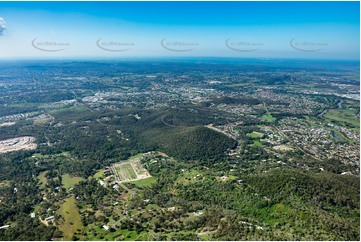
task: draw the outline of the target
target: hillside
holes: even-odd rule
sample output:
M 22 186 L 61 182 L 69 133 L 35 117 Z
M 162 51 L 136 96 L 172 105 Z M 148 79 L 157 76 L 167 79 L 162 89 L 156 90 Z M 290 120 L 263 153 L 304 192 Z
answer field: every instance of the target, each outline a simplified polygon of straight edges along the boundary
M 225 135 L 200 125 L 195 127 L 190 127 L 178 129 L 171 129 L 167 132 L 159 133 L 151 137 L 149 133 L 147 133 L 146 139 L 149 139 L 149 143 L 153 143 L 159 149 L 180 160 L 193 160 L 200 159 L 215 158 L 223 156 L 227 149 L 234 148 L 238 143 Z

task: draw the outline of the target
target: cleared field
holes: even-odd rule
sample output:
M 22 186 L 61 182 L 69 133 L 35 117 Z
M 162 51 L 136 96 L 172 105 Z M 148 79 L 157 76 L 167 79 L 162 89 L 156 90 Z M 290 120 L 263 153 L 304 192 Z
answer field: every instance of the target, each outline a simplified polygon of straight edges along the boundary
M 237 83 L 233 84 L 225 85 L 228 87 L 243 87 L 249 85 L 245 83 Z
M 294 149 L 290 147 L 285 145 L 277 145 L 279 146 L 274 146 L 273 149 L 280 151 L 286 151 L 284 152 L 288 151 L 292 151 Z
M 272 114 L 268 112 L 262 116 L 261 119 L 262 120 L 266 122 L 269 122 L 270 123 L 275 121 L 277 119 L 271 115 Z
M 4 123 L 0 123 L 0 127 L 7 127 L 12 126 L 16 124 L 16 122 L 6 122 Z
M 2 182 L 0 179 L 0 189 L 2 187 L 6 187 L 10 185 L 10 182 L 6 180 L 2 180 Z
M 72 239 L 72 235 L 79 229 L 80 231 L 83 227 L 79 213 L 79 212 L 76 206 L 76 202 L 74 197 L 70 197 L 66 199 L 65 199 L 63 205 L 62 203 L 57 213 L 57 214 L 62 216 L 61 222 L 60 222 L 58 227 L 60 231 L 62 231 L 64 236 L 64 240 L 68 241 Z
M 139 187 L 149 187 L 153 184 L 156 183 L 156 178 L 154 177 L 151 177 L 147 178 L 140 180 L 129 182 L 130 183 L 135 185 Z
M 39 116 L 34 119 L 33 124 L 44 124 L 53 120 L 54 120 L 54 117 L 50 115 L 44 114 L 43 114 Z
M 25 137 L 21 137 L 4 140 L 0 141 L 0 153 L 4 153 L 21 150 L 32 150 L 36 149 L 37 145 L 34 143 L 35 139 L 34 137 L 28 136 L 23 136 Z
M 126 162 L 114 164 L 112 170 L 116 172 L 116 177 L 118 181 L 123 182 L 131 181 L 135 181 L 148 178 L 151 177 L 149 173 L 143 166 L 140 161 L 140 159 L 136 158 Z
M 125 164 L 120 167 L 120 171 L 124 173 L 124 175 L 125 179 L 132 180 L 136 179 L 137 177 L 137 176 L 133 168 L 130 163 L 126 163 L 128 164 Z
M 78 182 L 85 180 L 81 177 L 75 177 L 69 175 L 69 174 L 66 174 L 62 175 L 62 183 L 64 188 L 68 189 L 73 187 L 78 183 L 80 183 Z
M 254 132 L 247 134 L 247 136 L 254 139 L 261 138 L 263 137 L 263 134 L 258 132 Z
M 360 126 L 359 121 L 359 119 L 352 110 L 348 109 L 344 110 L 332 109 L 333 110 L 329 110 L 324 116 L 325 118 L 333 120 L 340 122 L 347 123 L 352 125 L 356 127 L 358 127 Z
M 41 185 L 40 186 L 41 188 L 45 188 L 46 183 L 47 185 L 47 180 L 45 176 L 47 172 L 48 171 L 43 171 L 45 172 L 41 172 L 37 177 L 40 181 Z
M 118 230 L 114 232 L 105 231 L 105 230 L 99 227 L 97 227 L 93 228 L 97 231 L 97 235 L 93 237 L 88 237 L 87 240 L 101 241 L 99 240 L 106 241 L 133 241 L 137 240 L 148 241 L 152 238 L 147 232 L 143 231 L 138 234 L 136 231 L 122 230 Z
M 104 176 L 103 173 L 103 169 L 101 169 L 97 171 L 93 176 L 94 178 L 98 178 L 98 179 L 103 177 Z
M 263 145 L 260 141 L 256 140 L 253 141 L 253 146 L 262 147 L 263 147 Z
M 204 175 L 201 171 L 195 170 L 189 170 L 189 171 L 184 170 L 181 177 L 180 175 L 175 182 L 175 184 L 179 184 L 186 185 L 196 183 L 203 179 Z
M 143 155 L 144 154 L 140 153 L 138 154 L 137 154 L 133 156 L 130 157 L 129 160 L 135 159 L 143 157 Z

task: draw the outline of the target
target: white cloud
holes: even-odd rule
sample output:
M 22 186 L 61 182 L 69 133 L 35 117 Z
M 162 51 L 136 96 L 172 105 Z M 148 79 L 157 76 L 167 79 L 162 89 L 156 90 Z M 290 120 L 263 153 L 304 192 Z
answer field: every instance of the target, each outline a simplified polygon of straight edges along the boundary
M 0 35 L 3 35 L 5 30 L 5 22 L 3 18 L 1 16 L 0 19 Z

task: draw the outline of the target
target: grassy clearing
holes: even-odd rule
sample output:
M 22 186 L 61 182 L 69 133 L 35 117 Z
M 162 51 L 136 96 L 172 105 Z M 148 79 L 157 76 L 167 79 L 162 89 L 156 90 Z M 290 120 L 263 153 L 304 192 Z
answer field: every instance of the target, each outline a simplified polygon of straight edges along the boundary
M 40 184 L 40 188 L 45 188 L 46 183 L 47 185 L 47 180 L 45 176 L 46 176 L 47 172 L 48 171 L 43 171 L 45 172 L 41 172 L 37 177 L 40 181 L 41 185 Z
M 71 176 L 68 174 L 64 174 L 63 176 L 62 174 L 62 179 L 63 187 L 67 189 L 74 187 L 77 183 L 84 180 L 83 178 L 79 177 L 75 177 Z
M 222 182 L 234 181 L 234 180 L 238 179 L 238 177 L 233 175 L 227 175 L 223 177 L 218 176 L 216 177 L 217 181 Z
M 143 153 L 138 153 L 140 154 L 137 154 L 133 156 L 132 156 L 128 159 L 133 159 L 142 158 L 143 157 Z
M 104 169 L 101 169 L 97 171 L 93 176 L 94 178 L 98 178 L 98 179 L 103 177 L 103 173 Z
M 360 103 L 358 101 L 346 100 L 345 103 L 347 106 L 352 107 L 359 108 L 360 107 Z
M 110 241 L 119 240 L 131 241 L 138 240 L 147 240 L 148 238 L 148 233 L 144 231 L 139 234 L 135 231 L 123 230 L 118 230 L 114 232 L 110 232 L 105 230 L 105 229 L 98 227 L 94 228 L 97 234 L 95 237 L 88 237 L 87 240 L 99 241 L 100 240 Z
M 263 134 L 258 132 L 253 132 L 248 134 L 247 135 L 247 136 L 253 139 L 256 139 L 264 137 L 263 136 Z
M 245 83 L 237 83 L 233 84 L 225 85 L 228 87 L 243 87 L 249 85 Z
M 120 168 L 121 169 L 123 169 L 127 175 L 128 177 L 128 179 L 136 179 L 137 177 L 137 176 L 132 166 L 130 165 L 132 164 L 127 163 L 126 164 L 122 164 Z
M 161 209 L 158 205 L 154 204 L 148 204 L 146 207 L 147 211 L 148 209 L 155 210 Z
M 296 211 L 289 206 L 281 203 L 278 203 L 271 206 L 267 206 L 267 204 L 266 200 L 262 201 L 253 201 L 253 203 L 251 203 L 247 204 L 243 211 L 244 211 L 245 214 L 253 214 L 256 218 L 269 224 L 272 226 L 277 223 L 279 223 L 283 221 L 288 218 L 295 216 Z
M 307 122 L 308 126 L 313 127 L 319 127 L 320 125 L 314 122 L 310 121 L 306 121 L 306 124 Z
M 64 157 L 68 157 L 72 156 L 70 154 L 70 152 L 61 152 L 63 153 L 48 155 L 44 155 L 40 153 L 36 153 L 31 156 L 34 158 L 44 158 L 42 159 L 51 158 Z
M 328 119 L 332 120 L 349 124 L 353 125 L 355 127 L 360 127 L 359 119 L 353 111 L 349 109 L 340 110 L 336 109 L 331 109 L 323 116 L 327 119 Z
M 272 116 L 270 112 L 268 112 L 262 116 L 261 119 L 262 121 L 266 122 L 271 123 L 277 120 L 276 119 L 276 118 Z
M 6 187 L 10 185 L 11 184 L 10 181 L 6 180 L 0 180 L 0 189 L 2 187 Z
M 253 146 L 262 147 L 263 147 L 263 145 L 260 141 L 256 140 L 253 141 Z
M 64 238 L 64 240 L 70 240 L 72 239 L 72 235 L 78 230 L 82 230 L 83 227 L 79 213 L 79 212 L 76 206 L 76 202 L 74 197 L 69 197 L 64 200 L 64 203 L 62 203 L 58 211 L 57 210 L 57 214 L 62 216 L 62 220 L 63 220 L 59 225 L 59 230 L 63 232 Z
M 31 156 L 34 158 L 41 158 L 44 156 L 40 153 L 36 153 Z
M 128 182 L 135 185 L 139 187 L 149 187 L 157 181 L 155 177 L 150 177 L 148 178 L 136 181 Z
M 49 112 L 48 113 L 52 115 L 53 114 L 58 114 L 62 112 L 81 112 L 89 110 L 85 107 L 81 105 L 73 105 L 73 106 L 61 108 L 56 108 L 49 110 Z
M 188 171 L 184 171 L 182 176 L 177 179 L 175 183 L 176 184 L 181 184 L 186 185 L 198 182 L 199 180 L 203 179 L 203 175 L 202 172 L 195 170 L 192 170 Z
M 34 120 L 33 123 L 35 125 L 39 125 L 47 123 L 51 121 L 51 119 L 47 118 L 38 118 Z
M 259 216 L 270 224 L 273 225 L 276 223 L 278 223 L 284 219 L 282 218 L 292 217 L 294 216 L 296 211 L 295 211 L 290 207 L 281 203 L 277 203 L 271 207 L 266 207 L 259 210 Z
M 202 239 L 200 240 L 207 241 L 214 240 L 213 236 L 211 235 L 216 233 L 216 231 L 210 231 L 208 232 L 198 233 L 200 238 Z

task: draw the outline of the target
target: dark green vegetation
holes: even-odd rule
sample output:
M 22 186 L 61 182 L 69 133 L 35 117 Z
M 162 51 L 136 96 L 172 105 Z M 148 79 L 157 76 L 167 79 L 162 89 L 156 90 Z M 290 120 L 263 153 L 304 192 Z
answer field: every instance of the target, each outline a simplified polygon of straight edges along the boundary
M 359 166 L 355 159 L 359 145 L 359 102 L 339 96 L 353 95 L 359 82 L 354 74 L 356 69 L 339 70 L 331 63 L 317 68 L 307 64 L 286 66 L 281 60 L 275 64 L 260 65 L 251 61 L 248 65 L 231 63 L 148 63 L 144 62 L 95 63 L 91 62 L 33 63 L 6 65 L 1 69 L 0 96 L 0 140 L 21 136 L 32 136 L 36 138 L 37 150 L 0 153 L 0 226 L 11 225 L 0 230 L 0 240 L 360 240 L 360 205 Z M 130 157 L 139 158 L 152 177 L 118 184 L 107 168 L 113 164 L 125 161 Z M 124 166 L 132 179 L 137 176 L 129 164 Z M 334 85 L 324 84 L 325 77 Z M 314 94 L 310 91 L 336 94 Z
M 154 164 L 151 171 L 159 176 L 157 188 L 152 191 L 160 197 L 159 190 L 164 192 L 162 196 L 167 202 L 161 201 L 167 207 L 177 206 L 181 210 L 191 208 L 204 211 L 204 216 L 199 219 L 192 229 L 203 228 L 212 234 L 213 238 L 225 240 L 255 239 L 260 237 L 264 240 L 299 240 L 303 239 L 314 240 L 346 240 L 358 237 L 359 220 L 359 182 L 358 178 L 351 176 L 340 177 L 332 173 L 326 172 L 307 172 L 297 169 L 273 169 L 264 174 L 257 172 L 250 174 L 242 175 L 242 181 L 231 179 L 223 182 L 215 179 L 216 173 L 221 174 L 225 167 L 219 167 L 217 173 L 202 169 L 197 173 L 202 175 L 195 181 L 187 184 L 175 182 L 184 174 L 176 172 L 179 165 L 168 162 L 162 162 L 160 171 Z M 253 223 L 251 227 L 243 222 Z M 216 227 L 220 224 L 224 227 L 221 229 Z
M 236 148 L 237 142 L 228 137 L 223 134 L 217 132 L 206 127 L 191 127 L 187 128 L 178 129 L 162 134 L 153 136 L 151 140 L 160 147 L 162 147 L 159 149 L 170 155 L 180 160 L 194 160 L 205 159 L 218 158 L 222 157 L 227 150 L 231 148 Z

